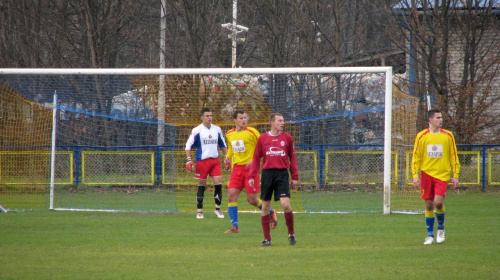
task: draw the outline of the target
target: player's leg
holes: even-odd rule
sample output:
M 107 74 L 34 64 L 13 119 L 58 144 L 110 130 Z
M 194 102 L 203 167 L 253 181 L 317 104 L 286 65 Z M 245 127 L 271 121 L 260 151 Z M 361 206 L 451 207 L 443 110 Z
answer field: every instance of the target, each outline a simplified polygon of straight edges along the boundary
M 280 202 L 284 210 L 284 215 L 288 233 L 290 245 L 294 245 L 296 243 L 294 227 L 294 217 L 292 208 L 290 204 L 290 198 L 288 197 L 280 197 Z
M 245 177 L 244 184 L 246 189 L 247 197 L 247 201 L 252 205 L 262 210 L 262 201 L 257 195 L 260 191 L 260 184 L 258 176 L 254 179 L 255 183 L 254 182 L 254 187 L 250 187 L 248 184 L 248 177 L 247 179 L 249 169 L 246 169 L 245 173 Z M 277 213 L 271 208 L 269 209 L 270 215 L 270 223 L 271 229 L 275 229 L 277 226 L 278 222 L 277 217 Z
M 263 231 L 264 239 L 264 240 L 261 244 L 261 246 L 266 246 L 270 245 L 271 240 L 270 227 L 270 216 L 269 212 L 271 201 L 269 200 L 262 200 L 262 206 L 261 223 Z
M 433 201 L 434 211 L 435 209 L 435 214 L 438 225 L 438 230 L 444 230 L 444 205 L 443 203 L 444 197 L 440 196 L 441 195 L 436 195 Z
M 195 178 L 198 179 L 197 202 L 197 218 L 199 219 L 203 219 L 204 217 L 203 213 L 204 195 L 206 187 L 206 181 L 208 174 L 207 169 L 207 165 L 206 167 L 207 162 L 206 160 L 203 160 L 196 162 L 196 169 Z
M 239 233 L 238 216 L 238 197 L 244 185 L 244 180 L 246 179 L 241 172 L 245 166 L 234 164 L 228 183 L 228 212 L 230 219 L 232 225 L 230 229 L 224 233 Z
M 224 218 L 224 216 L 221 211 L 222 195 L 222 176 L 215 176 L 217 177 L 213 177 L 214 183 L 214 194 L 215 208 L 214 212 L 218 218 Z
M 228 213 L 230 218 L 231 224 L 231 228 L 224 233 L 239 233 L 238 214 L 238 205 L 237 200 L 240 192 L 243 186 L 243 179 L 240 175 L 238 165 L 234 165 L 229 179 L 228 186 Z
M 288 197 L 280 197 L 280 202 L 283 208 L 288 229 L 289 233 L 290 234 L 294 234 L 293 217 L 293 212 L 292 208 L 290 204 L 290 198 Z
M 217 157 L 213 159 L 209 159 L 210 163 L 209 175 L 213 178 L 214 184 L 214 194 L 215 208 L 214 212 L 217 217 L 220 218 L 224 218 L 224 216 L 221 211 L 222 195 L 222 174 L 220 166 L 220 161 Z
M 262 170 L 262 180 L 260 188 L 261 188 L 261 192 L 260 199 L 262 200 L 261 223 L 263 231 L 264 239 L 260 246 L 267 246 L 271 245 L 270 222 L 270 215 L 269 213 L 271 201 L 274 189 L 272 185 L 273 181 L 273 174 L 272 170 Z
M 444 205 L 440 208 L 435 208 L 435 211 L 436 219 L 438 223 L 436 238 L 437 243 L 443 243 L 445 240 L 445 231 L 444 227 L 445 213 L 445 209 Z
M 434 243 L 434 234 L 433 232 L 435 219 L 434 214 L 434 197 L 435 197 L 433 185 L 432 177 L 428 175 L 424 172 L 421 172 L 421 196 L 423 200 L 424 198 L 425 204 L 425 212 L 424 214 L 425 218 L 425 222 L 427 229 L 427 236 L 424 241 L 424 245 L 429 245 Z
M 296 241 L 294 227 L 294 218 L 293 211 L 290 204 L 290 198 L 288 197 L 280 197 L 280 202 L 284 210 L 285 221 L 287 226 L 289 241 L 290 245 L 295 245 Z
M 203 211 L 204 194 L 206 187 L 206 179 L 200 179 L 198 180 L 198 184 L 197 197 L 196 195 L 197 201 L 197 217 L 198 219 L 202 219 L 204 218 Z
M 230 218 L 231 224 L 232 225 L 230 229 L 225 232 L 226 233 L 239 233 L 238 214 L 238 205 L 237 201 L 240 191 L 239 189 L 235 188 L 230 188 L 228 185 L 228 213 Z
M 437 228 L 436 241 L 438 243 L 443 243 L 445 240 L 445 229 L 444 225 L 445 217 L 445 210 L 443 202 L 446 194 L 447 186 L 447 182 L 439 180 L 434 178 L 435 181 L 434 186 L 435 193 L 434 202 L 434 206 L 436 219 L 438 224 Z
M 434 227 L 435 219 L 434 210 L 434 206 L 433 199 L 425 199 L 425 219 L 427 230 L 427 236 L 430 237 L 434 237 L 433 231 Z
M 252 205 L 261 210 L 262 210 L 262 200 L 258 198 L 257 194 L 249 193 L 247 191 L 247 201 Z M 275 229 L 277 227 L 278 223 L 277 212 L 271 208 L 269 210 L 270 221 L 270 225 L 271 229 Z
M 277 171 L 275 183 L 276 185 L 274 196 L 275 196 L 275 200 L 279 200 L 282 207 L 283 207 L 285 220 L 287 226 L 288 232 L 289 241 L 290 245 L 294 245 L 296 243 L 294 227 L 294 217 L 292 208 L 290 202 L 290 197 L 291 197 L 289 185 L 289 177 L 288 170 L 283 170 Z

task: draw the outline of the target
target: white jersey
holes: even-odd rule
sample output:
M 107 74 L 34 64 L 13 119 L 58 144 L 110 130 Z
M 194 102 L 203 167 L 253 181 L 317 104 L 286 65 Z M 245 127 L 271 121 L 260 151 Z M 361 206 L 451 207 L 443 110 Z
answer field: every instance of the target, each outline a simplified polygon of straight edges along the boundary
M 198 161 L 210 158 L 219 158 L 219 148 L 226 148 L 227 146 L 223 136 L 222 131 L 219 127 L 213 124 L 208 128 L 201 123 L 200 125 L 192 129 L 191 134 L 187 140 L 185 150 L 191 150 L 196 147 L 195 157 L 197 162 Z

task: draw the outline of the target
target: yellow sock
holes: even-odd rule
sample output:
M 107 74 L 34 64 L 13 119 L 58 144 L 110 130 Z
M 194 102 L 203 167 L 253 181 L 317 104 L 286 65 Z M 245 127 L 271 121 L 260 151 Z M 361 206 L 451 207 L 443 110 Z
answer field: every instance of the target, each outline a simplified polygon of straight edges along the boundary
M 428 233 L 428 236 L 430 236 L 434 237 L 433 231 L 434 227 L 435 216 L 434 215 L 434 211 L 431 211 L 425 210 L 425 220 Z
M 442 230 L 444 229 L 445 211 L 444 204 L 443 207 L 440 209 L 435 208 L 437 223 L 438 221 L 438 230 Z
M 260 200 L 259 198 L 258 204 L 256 206 L 257 208 L 261 208 L 262 202 L 261 198 Z
M 438 214 L 443 214 L 445 212 L 445 208 L 443 204 L 443 207 L 441 209 L 437 209 L 436 207 L 435 212 Z
M 434 218 L 434 212 L 432 211 L 425 210 L 425 217 L 428 218 Z

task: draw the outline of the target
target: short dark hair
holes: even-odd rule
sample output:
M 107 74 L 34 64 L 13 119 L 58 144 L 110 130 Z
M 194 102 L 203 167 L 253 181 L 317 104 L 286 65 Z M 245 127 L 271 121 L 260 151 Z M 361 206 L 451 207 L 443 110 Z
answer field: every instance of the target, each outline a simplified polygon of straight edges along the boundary
M 284 116 L 282 114 L 278 113 L 273 113 L 270 117 L 270 122 L 275 121 L 276 116 Z
M 201 111 L 200 116 L 203 116 L 205 112 L 210 112 L 212 111 L 208 108 L 203 108 Z
M 233 115 L 233 119 L 236 119 L 238 116 L 238 114 L 244 114 L 246 113 L 242 110 L 238 110 L 234 111 Z
M 432 118 L 433 118 L 435 113 L 440 113 L 442 112 L 438 109 L 432 109 L 428 111 L 428 115 L 427 113 L 429 119 Z

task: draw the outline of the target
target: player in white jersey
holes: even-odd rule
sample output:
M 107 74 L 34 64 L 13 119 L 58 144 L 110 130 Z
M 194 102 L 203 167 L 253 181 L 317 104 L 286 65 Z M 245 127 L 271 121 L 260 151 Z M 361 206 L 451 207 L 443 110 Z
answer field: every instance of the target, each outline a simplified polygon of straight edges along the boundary
M 201 110 L 202 123 L 193 129 L 186 143 L 185 149 L 187 158 L 186 169 L 189 171 L 193 171 L 194 164 L 191 157 L 191 149 L 196 148 L 195 157 L 196 162 L 195 171 L 195 178 L 198 179 L 197 204 L 198 211 L 197 216 L 198 219 L 203 219 L 203 203 L 207 177 L 212 176 L 214 183 L 214 187 L 215 213 L 218 218 L 225 218 L 220 209 L 222 197 L 222 174 L 220 166 L 219 151 L 221 148 L 225 157 L 227 153 L 227 146 L 221 129 L 212 123 L 212 112 L 207 107 Z

